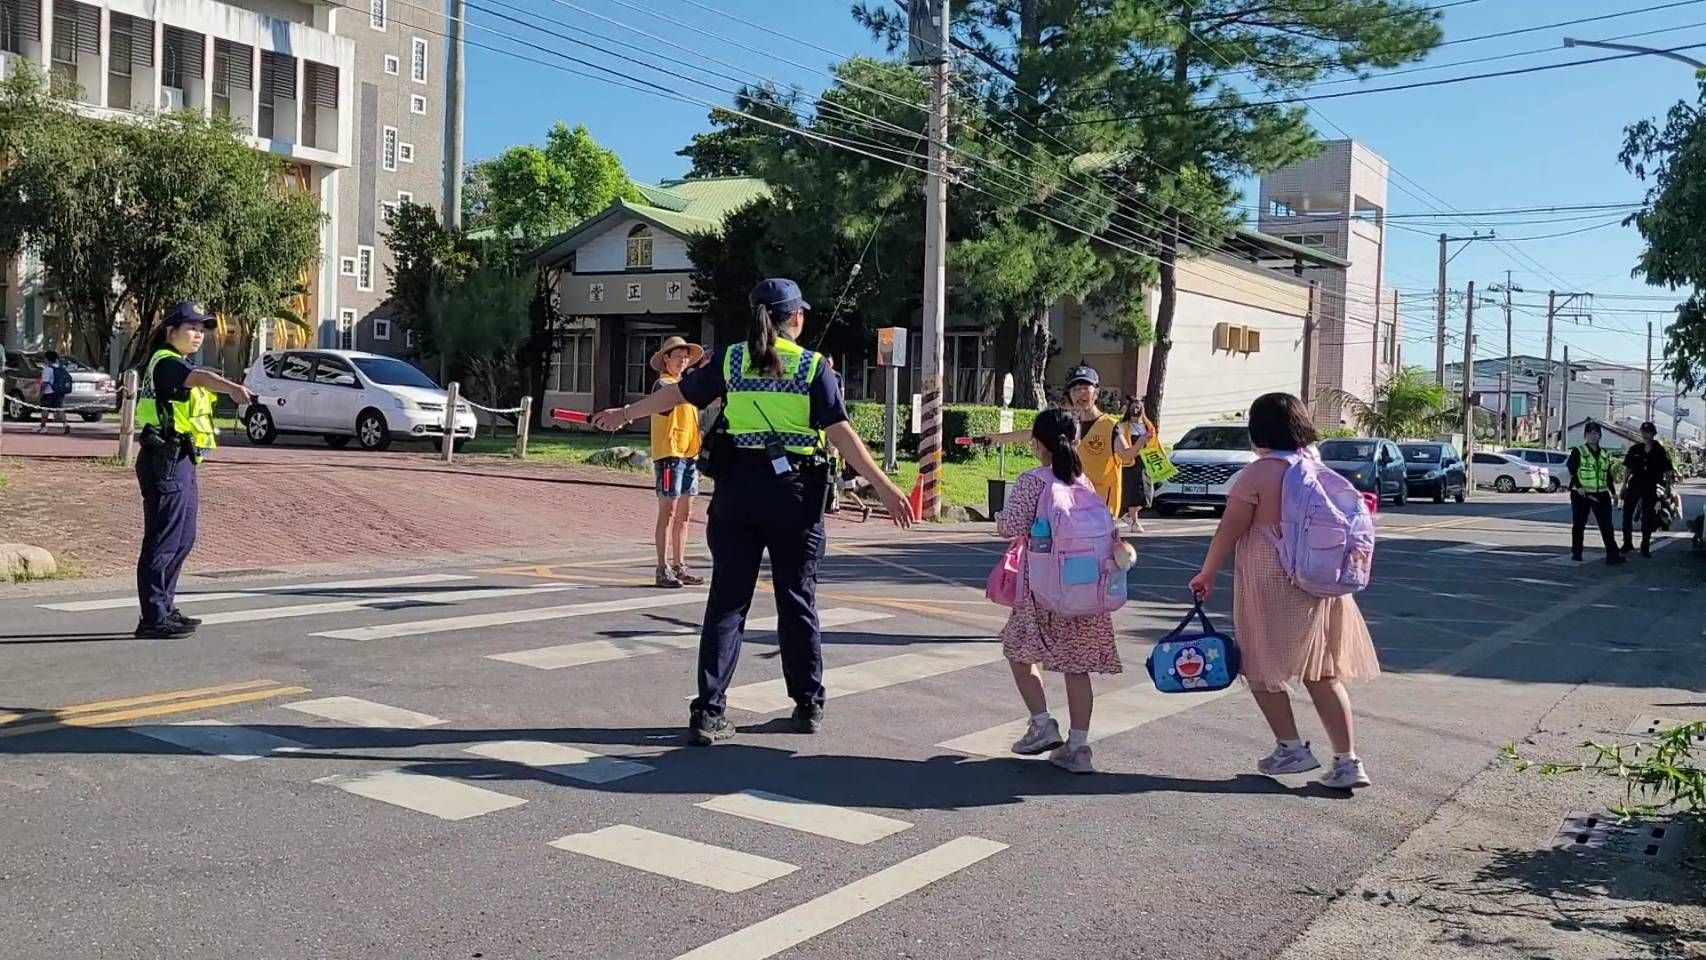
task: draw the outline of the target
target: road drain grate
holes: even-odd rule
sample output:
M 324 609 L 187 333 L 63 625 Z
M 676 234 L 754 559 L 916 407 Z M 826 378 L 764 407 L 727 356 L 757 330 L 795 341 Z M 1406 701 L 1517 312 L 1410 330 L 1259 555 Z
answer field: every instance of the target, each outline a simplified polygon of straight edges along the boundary
M 1685 829 L 1680 824 L 1670 821 L 1624 820 L 1613 814 L 1601 812 L 1573 812 L 1565 816 L 1546 846 L 1554 849 L 1597 854 L 1648 862 L 1675 861 L 1683 848 Z

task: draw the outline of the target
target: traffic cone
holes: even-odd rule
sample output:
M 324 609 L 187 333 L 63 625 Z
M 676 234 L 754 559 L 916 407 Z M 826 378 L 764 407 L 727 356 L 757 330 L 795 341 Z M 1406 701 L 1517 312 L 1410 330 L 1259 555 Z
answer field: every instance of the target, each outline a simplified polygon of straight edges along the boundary
M 921 475 L 915 479 L 915 483 L 909 495 L 909 500 L 915 518 L 923 518 L 924 504 L 922 480 Z

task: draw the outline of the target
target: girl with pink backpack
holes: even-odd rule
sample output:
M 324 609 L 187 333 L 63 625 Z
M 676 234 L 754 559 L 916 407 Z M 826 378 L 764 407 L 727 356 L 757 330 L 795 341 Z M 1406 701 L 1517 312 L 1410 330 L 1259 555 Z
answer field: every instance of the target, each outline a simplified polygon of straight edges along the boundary
M 1088 737 L 1093 702 L 1092 673 L 1113 674 L 1121 672 L 1110 613 L 1126 600 L 1126 578 L 1117 557 L 1122 547 L 1112 516 L 1085 475 L 1077 449 L 1078 421 L 1067 411 L 1053 409 L 1040 412 L 1031 428 L 1031 446 L 1043 465 L 1020 476 L 1011 490 L 997 526 L 998 534 L 1022 545 L 1011 602 L 1012 610 L 1000 637 L 1019 692 L 1031 715 L 1027 730 L 1011 749 L 1022 756 L 1049 752 L 1050 763 L 1077 774 L 1094 772 Z M 1058 722 L 1050 715 L 1040 669 L 1065 674 L 1070 724 L 1068 737 L 1062 739 Z
M 1201 569 L 1188 585 L 1199 599 L 1208 597 L 1226 560 L 1235 558 L 1233 616 L 1243 675 L 1277 742 L 1275 751 L 1256 765 L 1263 775 L 1301 774 L 1322 766 L 1309 745 L 1300 738 L 1287 685 L 1300 680 L 1309 693 L 1334 752 L 1332 767 L 1318 782 L 1329 788 L 1347 790 L 1371 785 L 1367 772 L 1355 749 L 1353 716 L 1344 682 L 1378 676 L 1378 658 L 1365 621 L 1352 594 L 1366 586 L 1372 570 L 1374 543 L 1372 518 L 1356 489 L 1321 463 L 1312 448 L 1317 436 L 1307 407 L 1296 397 L 1278 392 L 1257 398 L 1248 409 L 1251 445 L 1261 457 L 1238 473 L 1228 494 L 1228 504 Z

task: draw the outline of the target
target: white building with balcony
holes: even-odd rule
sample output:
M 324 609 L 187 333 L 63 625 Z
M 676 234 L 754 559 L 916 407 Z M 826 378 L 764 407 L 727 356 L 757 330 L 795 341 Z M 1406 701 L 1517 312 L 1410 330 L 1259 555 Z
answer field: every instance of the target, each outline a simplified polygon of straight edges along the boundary
M 389 253 L 384 234 L 389 218 L 404 200 L 436 206 L 442 194 L 443 97 L 436 71 L 443 53 L 444 17 L 434 8 L 389 0 L 371 0 L 359 7 L 326 0 L 0 0 L 0 77 L 9 76 L 22 59 L 75 85 L 79 109 L 93 117 L 117 119 L 154 111 L 191 110 L 233 118 L 253 147 L 287 159 L 291 186 L 313 192 L 326 216 L 319 261 L 308 278 L 308 316 L 318 319 L 320 344 L 400 354 L 411 348 L 383 309 Z M 0 342 L 13 349 L 40 349 L 65 345 L 37 267 L 26 254 L 0 277 Z

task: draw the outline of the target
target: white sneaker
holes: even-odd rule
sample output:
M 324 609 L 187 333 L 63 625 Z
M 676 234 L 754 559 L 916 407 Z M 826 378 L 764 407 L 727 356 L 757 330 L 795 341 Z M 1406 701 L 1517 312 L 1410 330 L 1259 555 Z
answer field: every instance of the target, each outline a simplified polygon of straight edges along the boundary
M 1372 786 L 1360 757 L 1335 761 L 1330 771 L 1318 779 L 1318 783 L 1325 788 L 1337 790 L 1349 790 Z
M 1075 774 L 1094 774 L 1091 749 L 1087 744 L 1076 748 L 1063 745 L 1053 750 L 1049 757 L 1049 763 Z
M 1293 748 L 1280 745 L 1268 756 L 1260 760 L 1257 765 L 1258 770 L 1262 775 L 1273 776 L 1288 775 L 1308 772 L 1320 768 L 1320 763 L 1313 753 L 1309 744 L 1305 743 L 1298 747 Z
M 1029 756 L 1037 755 L 1054 749 L 1065 743 L 1060 733 L 1057 721 L 1052 718 L 1042 723 L 1031 722 L 1022 737 L 1011 746 L 1012 753 Z

